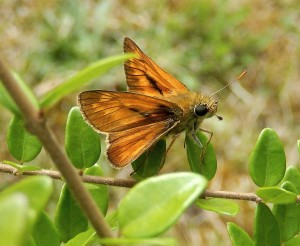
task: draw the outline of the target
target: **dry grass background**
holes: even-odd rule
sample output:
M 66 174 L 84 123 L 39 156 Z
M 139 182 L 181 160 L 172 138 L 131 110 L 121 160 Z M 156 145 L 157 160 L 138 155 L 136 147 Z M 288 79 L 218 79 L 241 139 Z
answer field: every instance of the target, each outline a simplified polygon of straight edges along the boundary
M 225 118 L 221 123 L 214 118 L 206 121 L 202 127 L 214 131 L 213 144 L 218 157 L 218 168 L 216 177 L 210 182 L 210 189 L 244 192 L 252 192 L 256 189 L 248 174 L 248 162 L 251 151 L 261 130 L 267 126 L 276 130 L 285 147 L 288 165 L 299 165 L 299 157 L 296 147 L 296 142 L 300 137 L 300 59 L 300 4 L 298 0 L 274 1 L 245 0 L 209 1 L 160 1 L 90 1 L 38 1 L 34 0 L 20 1 L 2 0 L 0 4 L 0 52 L 8 62 L 24 79 L 39 97 L 79 69 L 98 59 L 121 53 L 123 37 L 128 36 L 135 40 L 143 50 L 159 64 L 182 81 L 192 90 L 199 90 L 204 93 L 212 93 L 237 76 L 245 67 L 249 73 L 239 84 L 235 84 L 216 96 L 219 101 L 218 113 Z M 193 207 L 188 210 L 173 229 L 166 234 L 175 236 L 184 245 L 231 245 L 226 228 L 226 221 L 234 221 L 252 235 L 253 218 L 255 205 L 248 202 L 240 202 L 241 212 L 234 218 L 222 216 Z M 76 93 L 66 98 L 46 113 L 52 126 L 63 144 L 63 136 L 67 112 L 75 103 Z M 117 89 L 125 89 L 123 66 L 118 66 L 102 77 L 91 83 L 85 88 Z M 169 172 L 188 169 L 182 137 L 168 155 L 167 162 L 162 172 Z M 8 153 L 5 138 L 11 114 L 0 105 L 1 114 L 0 123 L 0 160 L 13 158 Z M 116 173 L 106 162 L 102 165 L 107 176 L 126 177 L 131 172 L 130 167 Z M 34 164 L 47 168 L 52 168 L 51 161 L 43 151 Z M 112 188 L 111 192 L 116 201 L 124 195 L 124 189 Z M 14 180 L 1 173 L 0 186 L 4 187 Z M 111 207 L 117 206 L 112 202 Z

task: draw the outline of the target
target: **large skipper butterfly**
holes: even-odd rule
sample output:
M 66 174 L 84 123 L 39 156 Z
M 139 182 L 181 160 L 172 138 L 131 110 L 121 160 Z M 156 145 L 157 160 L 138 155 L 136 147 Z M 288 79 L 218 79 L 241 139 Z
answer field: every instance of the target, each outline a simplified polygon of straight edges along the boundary
M 82 92 L 78 96 L 78 102 L 85 119 L 96 131 L 106 134 L 108 143 L 107 156 L 112 165 L 118 168 L 123 167 L 131 163 L 147 150 L 161 138 L 170 134 L 177 135 L 183 131 L 188 131 L 199 146 L 202 146 L 195 133 L 197 129 L 210 133 L 210 140 L 212 136 L 212 132 L 199 128 L 202 121 L 215 115 L 220 121 L 222 117 L 216 115 L 218 102 L 210 96 L 197 92 L 192 92 L 183 84 L 161 68 L 151 59 L 145 54 L 141 50 L 131 39 L 125 37 L 124 44 L 124 52 L 134 53 L 137 56 L 126 61 L 124 66 L 128 88 L 127 92 L 95 90 Z

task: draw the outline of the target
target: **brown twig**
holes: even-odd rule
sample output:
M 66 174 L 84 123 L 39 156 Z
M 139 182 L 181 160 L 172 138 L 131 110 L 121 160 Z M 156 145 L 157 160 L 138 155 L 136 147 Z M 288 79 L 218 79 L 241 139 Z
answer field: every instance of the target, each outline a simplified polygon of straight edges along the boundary
M 203 195 L 205 197 L 223 198 L 227 199 L 242 200 L 253 201 L 257 203 L 263 202 L 262 201 L 262 199 L 255 194 L 253 193 L 243 193 L 239 192 L 221 191 L 210 191 L 206 190 Z
M 262 199 L 253 193 L 229 192 L 231 191 L 214 191 L 206 190 L 201 197 L 206 198 L 210 197 L 213 198 L 220 198 L 238 200 L 252 201 L 258 203 L 262 202 Z M 96 176 L 82 175 L 82 180 L 87 183 L 102 184 L 112 186 L 123 187 L 130 188 L 137 184 L 137 181 L 124 179 L 118 179 Z M 19 175 L 45 175 L 50 177 L 54 179 L 62 179 L 61 175 L 58 171 L 44 170 L 40 170 L 36 171 L 24 171 Z M 0 172 L 14 174 L 16 174 L 18 170 L 15 168 L 6 164 L 0 163 Z M 297 202 L 300 202 L 300 196 L 297 196 Z
M 19 108 L 24 119 L 28 130 L 33 134 L 37 136 L 51 157 L 58 170 L 60 171 L 73 195 L 100 237 L 113 237 L 113 236 L 108 225 L 105 221 L 103 216 L 97 207 L 95 202 L 90 195 L 84 186 L 82 181 L 76 170 L 70 163 L 65 154 L 62 150 L 53 133 L 48 127 L 46 123 L 46 119 L 43 114 L 31 101 L 23 91 L 4 62 L 0 59 L 0 78 L 3 84 L 14 100 Z
M 102 184 L 112 186 L 123 187 L 130 188 L 134 186 L 137 182 L 133 180 L 117 179 L 96 176 L 86 175 L 81 175 L 83 182 L 87 183 Z M 61 180 L 63 179 L 61 173 L 57 171 L 41 169 L 42 170 L 32 171 L 22 171 L 22 173 L 19 173 L 18 169 L 15 168 L 9 165 L 0 162 L 0 172 L 4 173 L 8 173 L 16 175 L 29 175 L 27 176 L 37 175 L 48 176 L 54 179 Z

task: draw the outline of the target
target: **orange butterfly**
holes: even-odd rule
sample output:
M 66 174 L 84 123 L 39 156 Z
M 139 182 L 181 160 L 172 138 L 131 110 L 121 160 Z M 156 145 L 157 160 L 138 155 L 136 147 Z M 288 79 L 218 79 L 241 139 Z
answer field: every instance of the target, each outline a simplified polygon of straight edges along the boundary
M 196 92 L 189 91 L 186 86 L 162 69 L 147 56 L 140 49 L 131 39 L 125 37 L 124 44 L 124 52 L 128 52 L 136 54 L 136 58 L 132 58 L 126 61 L 124 66 L 128 88 L 128 92 L 107 91 L 99 90 L 89 91 L 83 92 L 78 95 L 78 102 L 82 112 L 86 120 L 96 131 L 107 134 L 108 149 L 107 150 L 107 156 L 110 162 L 117 168 L 123 167 L 131 163 L 147 150 L 161 138 L 167 135 L 172 134 L 178 135 L 181 132 L 187 130 L 193 137 L 198 145 L 202 146 L 195 133 L 204 119 L 216 115 L 218 102 L 209 96 Z M 211 134 L 210 139 L 212 136 L 212 132 L 200 129 Z M 221 121 L 222 117 L 217 116 Z

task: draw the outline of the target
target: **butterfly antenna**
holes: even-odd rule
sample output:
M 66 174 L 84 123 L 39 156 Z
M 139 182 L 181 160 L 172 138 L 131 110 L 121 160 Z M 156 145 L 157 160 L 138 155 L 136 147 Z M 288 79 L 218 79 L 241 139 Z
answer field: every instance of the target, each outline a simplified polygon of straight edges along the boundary
M 210 97 L 213 96 L 213 95 L 218 93 L 223 90 L 229 86 L 233 83 L 239 81 L 247 72 L 245 69 L 236 79 L 227 84 L 223 87 L 210 95 Z

